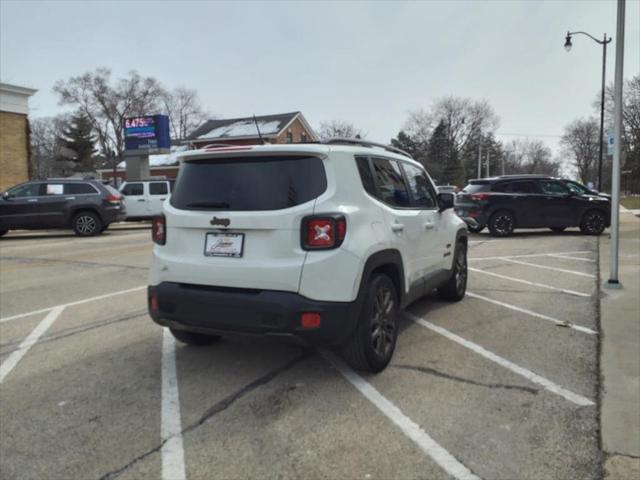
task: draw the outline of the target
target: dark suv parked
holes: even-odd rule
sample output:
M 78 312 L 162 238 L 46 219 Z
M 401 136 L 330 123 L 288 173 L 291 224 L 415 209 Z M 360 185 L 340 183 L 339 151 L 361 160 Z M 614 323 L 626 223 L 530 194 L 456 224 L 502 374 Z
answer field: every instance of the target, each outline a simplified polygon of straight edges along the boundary
M 112 187 L 92 179 L 48 179 L 28 182 L 16 186 L 3 193 L 0 199 L 0 236 L 5 235 L 9 229 L 36 229 L 71 228 L 78 236 L 89 236 L 99 234 L 108 228 L 109 224 L 124 219 L 125 212 L 120 193 Z
M 582 192 L 577 188 L 571 188 L 568 180 L 544 176 L 527 175 L 525 176 L 505 176 L 492 178 L 473 180 L 456 197 L 456 213 L 467 222 L 470 231 L 479 232 L 487 226 L 494 236 L 509 236 L 515 228 L 548 228 L 559 233 L 568 227 L 579 227 L 584 234 L 599 235 L 610 225 L 610 201 L 608 197 L 591 192 Z

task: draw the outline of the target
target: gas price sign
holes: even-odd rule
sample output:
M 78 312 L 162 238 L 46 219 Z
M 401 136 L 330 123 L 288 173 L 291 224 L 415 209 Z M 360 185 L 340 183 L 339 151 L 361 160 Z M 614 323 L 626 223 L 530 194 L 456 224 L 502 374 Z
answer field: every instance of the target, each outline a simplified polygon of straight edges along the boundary
M 170 148 L 169 122 L 167 115 L 155 115 L 151 116 L 142 116 L 126 118 L 124 127 L 125 145 L 125 150 L 138 150 L 161 149 L 166 149 Z

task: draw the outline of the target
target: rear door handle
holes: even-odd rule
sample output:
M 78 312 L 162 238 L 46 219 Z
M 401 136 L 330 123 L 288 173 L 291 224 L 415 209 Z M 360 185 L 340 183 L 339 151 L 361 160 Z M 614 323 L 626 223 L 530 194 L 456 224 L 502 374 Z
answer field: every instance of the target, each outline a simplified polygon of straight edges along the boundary
M 31 203 L 35 202 L 38 202 L 38 199 L 28 199 L 28 202 L 33 202 Z
M 140 202 L 144 202 L 146 200 L 144 199 L 139 199 L 136 201 Z
M 402 224 L 396 223 L 391 226 L 391 230 L 394 232 L 402 232 L 404 229 L 404 225 Z
M 424 228 L 428 230 L 434 228 L 434 224 L 430 222 L 426 222 L 425 224 L 424 222 Z

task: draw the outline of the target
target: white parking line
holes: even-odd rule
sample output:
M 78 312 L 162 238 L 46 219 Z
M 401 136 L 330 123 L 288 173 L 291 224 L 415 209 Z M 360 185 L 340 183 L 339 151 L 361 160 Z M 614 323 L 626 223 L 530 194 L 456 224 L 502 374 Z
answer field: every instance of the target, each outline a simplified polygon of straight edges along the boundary
M 576 296 L 583 297 L 589 297 L 592 295 L 586 293 L 578 292 L 573 290 L 560 288 L 548 285 L 529 281 L 517 278 L 499 274 L 492 272 L 487 271 L 480 269 L 468 267 L 469 270 L 475 272 L 484 274 L 511 281 L 525 284 L 538 287 L 560 292 Z
M 325 350 L 320 350 L 321 354 L 368 400 L 375 406 L 424 452 L 430 457 L 448 474 L 458 480 L 480 480 L 478 476 L 474 475 L 468 468 L 461 463 L 450 453 L 440 445 L 416 423 L 404 414 L 398 407 L 385 397 L 374 387 L 356 373 L 334 354 Z
M 59 306 L 52 309 L 49 313 L 31 332 L 21 343 L 17 349 L 11 353 L 7 359 L 0 365 L 0 383 L 2 383 L 6 377 L 15 367 L 27 352 L 50 327 L 63 311 L 65 307 L 63 306 Z
M 21 241 L 7 245 L 5 243 L 11 239 L 9 238 L 3 241 L 0 245 L 0 253 L 1 253 L 7 250 L 19 250 L 37 247 L 39 249 L 61 246 L 68 248 L 70 239 L 71 241 L 76 237 L 68 237 L 55 242 L 39 243 L 36 238 L 32 239 L 34 243 L 25 244 Z M 144 232 L 128 233 L 122 233 L 116 236 L 111 236 L 81 239 L 80 246 L 88 244 L 100 243 L 109 244 L 113 241 L 123 238 L 127 238 L 139 236 L 146 236 L 151 238 L 150 230 L 145 230 Z
M 535 264 L 519 260 L 509 258 L 505 258 L 504 261 L 521 265 L 527 266 L 554 271 L 565 273 L 591 278 L 595 278 L 596 276 L 592 274 L 585 273 L 577 271 L 559 268 L 545 265 Z
M 548 254 L 548 256 L 558 258 L 573 260 L 578 261 L 588 262 L 595 263 L 595 260 L 591 259 L 572 256 L 556 254 Z
M 68 307 L 103 299 L 118 295 L 125 294 L 148 288 L 144 285 L 125 290 L 118 291 L 88 298 L 68 303 L 45 308 L 28 312 L 7 317 L 0 318 L 0 323 L 2 323 L 42 313 L 50 312 L 50 310 L 62 307 L 63 308 Z
M 162 358 L 162 390 L 161 413 L 161 436 L 163 443 L 161 450 L 162 464 L 162 480 L 184 480 L 186 476 L 181 421 L 179 394 L 177 379 L 175 348 L 175 339 L 166 327 L 163 331 Z
M 547 390 L 560 396 L 580 406 L 590 406 L 595 405 L 594 402 L 580 395 L 566 389 L 545 378 L 538 375 L 533 372 L 487 350 L 481 346 L 467 340 L 445 329 L 408 312 L 404 314 L 414 322 L 447 338 L 499 365 L 541 386 Z
M 593 253 L 589 251 L 571 251 L 569 252 L 556 252 L 552 253 L 530 254 L 514 255 L 502 256 L 480 257 L 469 258 L 469 260 L 501 260 L 505 258 L 530 258 L 548 256 L 567 254 L 582 254 Z
M 569 328 L 574 330 L 593 335 L 597 335 L 597 332 L 589 328 L 571 323 L 567 321 L 562 321 L 552 317 L 542 314 L 507 303 L 496 300 L 474 293 L 467 291 L 466 294 L 470 297 L 478 299 L 497 305 L 535 317 L 549 321 L 557 325 Z

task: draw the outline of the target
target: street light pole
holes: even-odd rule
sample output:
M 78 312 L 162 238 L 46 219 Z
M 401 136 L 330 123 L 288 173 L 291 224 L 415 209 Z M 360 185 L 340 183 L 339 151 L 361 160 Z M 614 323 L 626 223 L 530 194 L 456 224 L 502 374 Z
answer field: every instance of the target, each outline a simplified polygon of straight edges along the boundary
M 611 288 L 619 287 L 620 283 L 618 278 L 619 220 L 620 180 L 620 167 L 622 144 L 622 121 L 623 107 L 622 103 L 624 47 L 625 13 L 625 0 L 617 0 L 617 34 L 615 71 L 614 88 L 614 152 L 612 170 L 611 226 L 610 274 L 607 284 Z
M 572 45 L 571 36 L 579 34 L 589 37 L 597 43 L 603 46 L 602 74 L 601 97 L 600 127 L 599 146 L 598 175 L 598 190 L 602 191 L 602 176 L 603 156 L 604 128 L 604 116 L 606 69 L 606 45 L 612 41 L 611 37 L 607 38 L 607 33 L 604 34 L 603 40 L 599 40 L 588 33 L 580 31 L 572 32 L 568 31 L 567 34 L 564 47 L 567 51 L 571 51 Z

